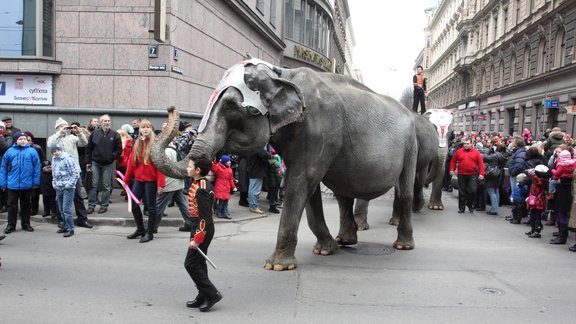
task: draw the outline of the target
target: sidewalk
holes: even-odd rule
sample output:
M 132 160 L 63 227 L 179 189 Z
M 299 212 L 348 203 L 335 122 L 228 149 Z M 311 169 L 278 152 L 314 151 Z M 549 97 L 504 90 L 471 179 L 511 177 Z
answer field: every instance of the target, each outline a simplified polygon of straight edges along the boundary
M 99 206 L 96 206 L 96 211 L 88 217 L 89 222 L 93 225 L 124 226 L 135 226 L 134 220 L 132 214 L 127 211 L 127 203 L 120 194 L 121 190 L 115 188 L 112 193 L 111 202 L 106 213 L 102 214 L 97 213 Z M 235 193 L 231 197 L 229 204 L 229 209 L 232 219 L 213 218 L 215 223 L 234 223 L 268 216 L 268 201 L 261 199 L 260 204 L 265 213 L 261 215 L 250 212 L 247 207 L 238 206 L 239 193 Z M 167 216 L 162 217 L 161 226 L 178 227 L 183 225 L 183 219 L 177 206 L 172 207 L 167 207 L 164 212 Z M 52 223 L 56 222 L 50 217 L 41 217 L 43 211 L 42 198 L 40 198 L 40 206 L 38 215 L 31 216 L 31 222 Z M 5 223 L 7 219 L 7 213 L 0 213 L 0 222 Z M 260 197 L 265 197 L 266 193 L 262 193 Z M 18 221 L 17 229 L 20 225 L 20 221 Z M 87 199 L 85 199 L 85 204 L 87 207 Z M 144 214 L 144 220 L 148 219 Z M 77 219 L 75 213 L 73 218 Z

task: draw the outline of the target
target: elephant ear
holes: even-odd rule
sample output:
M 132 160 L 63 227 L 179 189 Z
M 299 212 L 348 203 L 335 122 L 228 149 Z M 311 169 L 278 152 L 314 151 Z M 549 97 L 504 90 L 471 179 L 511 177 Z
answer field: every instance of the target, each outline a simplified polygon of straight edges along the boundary
M 262 67 L 265 71 L 271 82 L 265 82 L 260 89 L 260 94 L 264 104 L 269 109 L 269 117 L 271 133 L 273 134 L 282 127 L 292 123 L 301 121 L 303 117 L 303 113 L 305 109 L 305 103 L 303 94 L 300 88 L 295 84 L 285 79 L 281 78 L 282 70 L 279 68 L 270 69 L 266 67 Z

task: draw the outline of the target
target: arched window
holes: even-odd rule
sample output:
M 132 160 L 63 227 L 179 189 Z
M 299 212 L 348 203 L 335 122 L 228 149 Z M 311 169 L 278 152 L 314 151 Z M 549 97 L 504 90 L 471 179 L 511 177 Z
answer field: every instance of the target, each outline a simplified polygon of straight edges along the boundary
M 529 78 L 530 74 L 531 57 L 530 56 L 531 54 L 530 47 L 531 46 L 527 45 L 524 51 L 523 64 L 523 78 L 525 79 Z
M 513 53 L 511 57 L 510 69 L 510 73 L 509 84 L 511 84 L 515 82 L 516 80 L 516 74 L 517 58 L 515 53 Z
M 545 72 L 546 63 L 547 49 L 546 40 L 543 38 L 541 38 L 539 44 L 538 49 L 537 74 L 541 74 Z
M 554 50 L 554 68 L 558 68 L 564 66 L 565 62 L 565 32 L 564 28 L 560 28 L 557 32 L 556 34 Z
M 498 88 L 503 86 L 504 82 L 504 60 L 501 60 L 499 66 L 499 68 L 498 73 L 499 73 L 497 86 Z
M 484 67 L 481 69 L 479 82 L 480 82 L 479 89 L 480 90 L 479 93 L 484 93 L 486 90 L 486 79 L 485 81 L 486 74 L 486 70 Z
M 488 90 L 492 90 L 496 87 L 494 86 L 495 74 L 495 65 L 492 65 L 490 69 L 491 69 L 490 71 L 489 88 Z

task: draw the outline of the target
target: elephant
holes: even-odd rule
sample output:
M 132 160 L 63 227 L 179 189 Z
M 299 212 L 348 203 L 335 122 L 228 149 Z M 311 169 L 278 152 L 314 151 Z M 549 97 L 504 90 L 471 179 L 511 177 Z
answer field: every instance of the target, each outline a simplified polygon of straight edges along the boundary
M 413 211 L 418 211 L 422 209 L 424 204 L 423 189 L 424 185 L 432 184 L 432 189 L 428 205 L 428 208 L 432 210 L 443 210 L 444 208 L 442 201 L 442 186 L 444 171 L 448 149 L 447 145 L 448 141 L 447 137 L 450 132 L 450 128 L 453 118 L 451 111 L 439 109 L 430 109 L 423 115 L 415 114 L 417 130 L 418 154 L 418 159 L 414 189 L 414 196 Z M 370 228 L 367 220 L 368 206 L 370 202 L 357 199 L 354 211 L 354 218 L 359 230 L 366 230 Z M 398 225 L 399 219 L 397 212 L 397 202 L 395 198 L 393 210 L 393 215 L 389 221 L 389 225 Z
M 340 235 L 351 241 L 356 235 L 357 228 L 353 218 L 352 206 L 355 198 L 369 200 L 384 194 L 397 184 L 398 213 L 399 221 L 394 248 L 408 251 L 415 247 L 411 218 L 417 152 L 416 125 L 413 113 L 393 98 L 375 93 L 363 84 L 347 76 L 331 73 L 317 72 L 308 68 L 283 69 L 264 61 L 252 58 L 241 62 L 228 69 L 210 99 L 198 129 L 199 133 L 188 155 L 181 162 L 169 162 L 164 155 L 164 149 L 176 133 L 180 115 L 174 107 L 168 108 L 168 124 L 151 150 L 152 160 L 160 171 L 171 177 L 181 178 L 185 176 L 185 168 L 189 160 L 202 156 L 212 158 L 221 151 L 242 156 L 253 154 L 269 144 L 283 157 L 286 166 L 285 181 L 285 200 L 281 214 L 275 250 L 265 262 L 265 269 L 278 271 L 295 269 L 297 265 L 295 255 L 298 227 L 305 208 L 309 227 L 317 239 L 312 252 L 321 255 L 331 255 L 338 249 L 338 243 L 331 235 L 325 221 L 320 188 L 321 182 L 334 192 L 341 216 Z

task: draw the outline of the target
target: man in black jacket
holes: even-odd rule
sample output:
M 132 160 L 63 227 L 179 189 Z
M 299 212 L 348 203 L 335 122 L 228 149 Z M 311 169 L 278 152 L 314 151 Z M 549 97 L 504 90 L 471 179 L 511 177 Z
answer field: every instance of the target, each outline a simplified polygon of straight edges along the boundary
M 107 212 L 110 198 L 113 172 L 115 172 L 116 162 L 122 151 L 122 144 L 121 139 L 118 133 L 110 128 L 111 122 L 110 116 L 106 114 L 100 117 L 100 127 L 93 131 L 90 136 L 86 148 L 86 153 L 87 159 L 86 170 L 92 170 L 92 186 L 89 190 L 88 208 L 87 213 L 89 214 L 93 213 L 96 205 L 98 184 L 102 176 L 103 190 L 100 207 L 98 213 L 103 213 Z
M 247 167 L 249 179 L 248 199 L 250 212 L 260 214 L 264 214 L 263 210 L 260 207 L 259 198 L 263 183 L 263 180 L 267 173 L 267 161 L 271 158 L 271 154 L 266 150 L 264 149 L 260 152 L 247 157 Z

